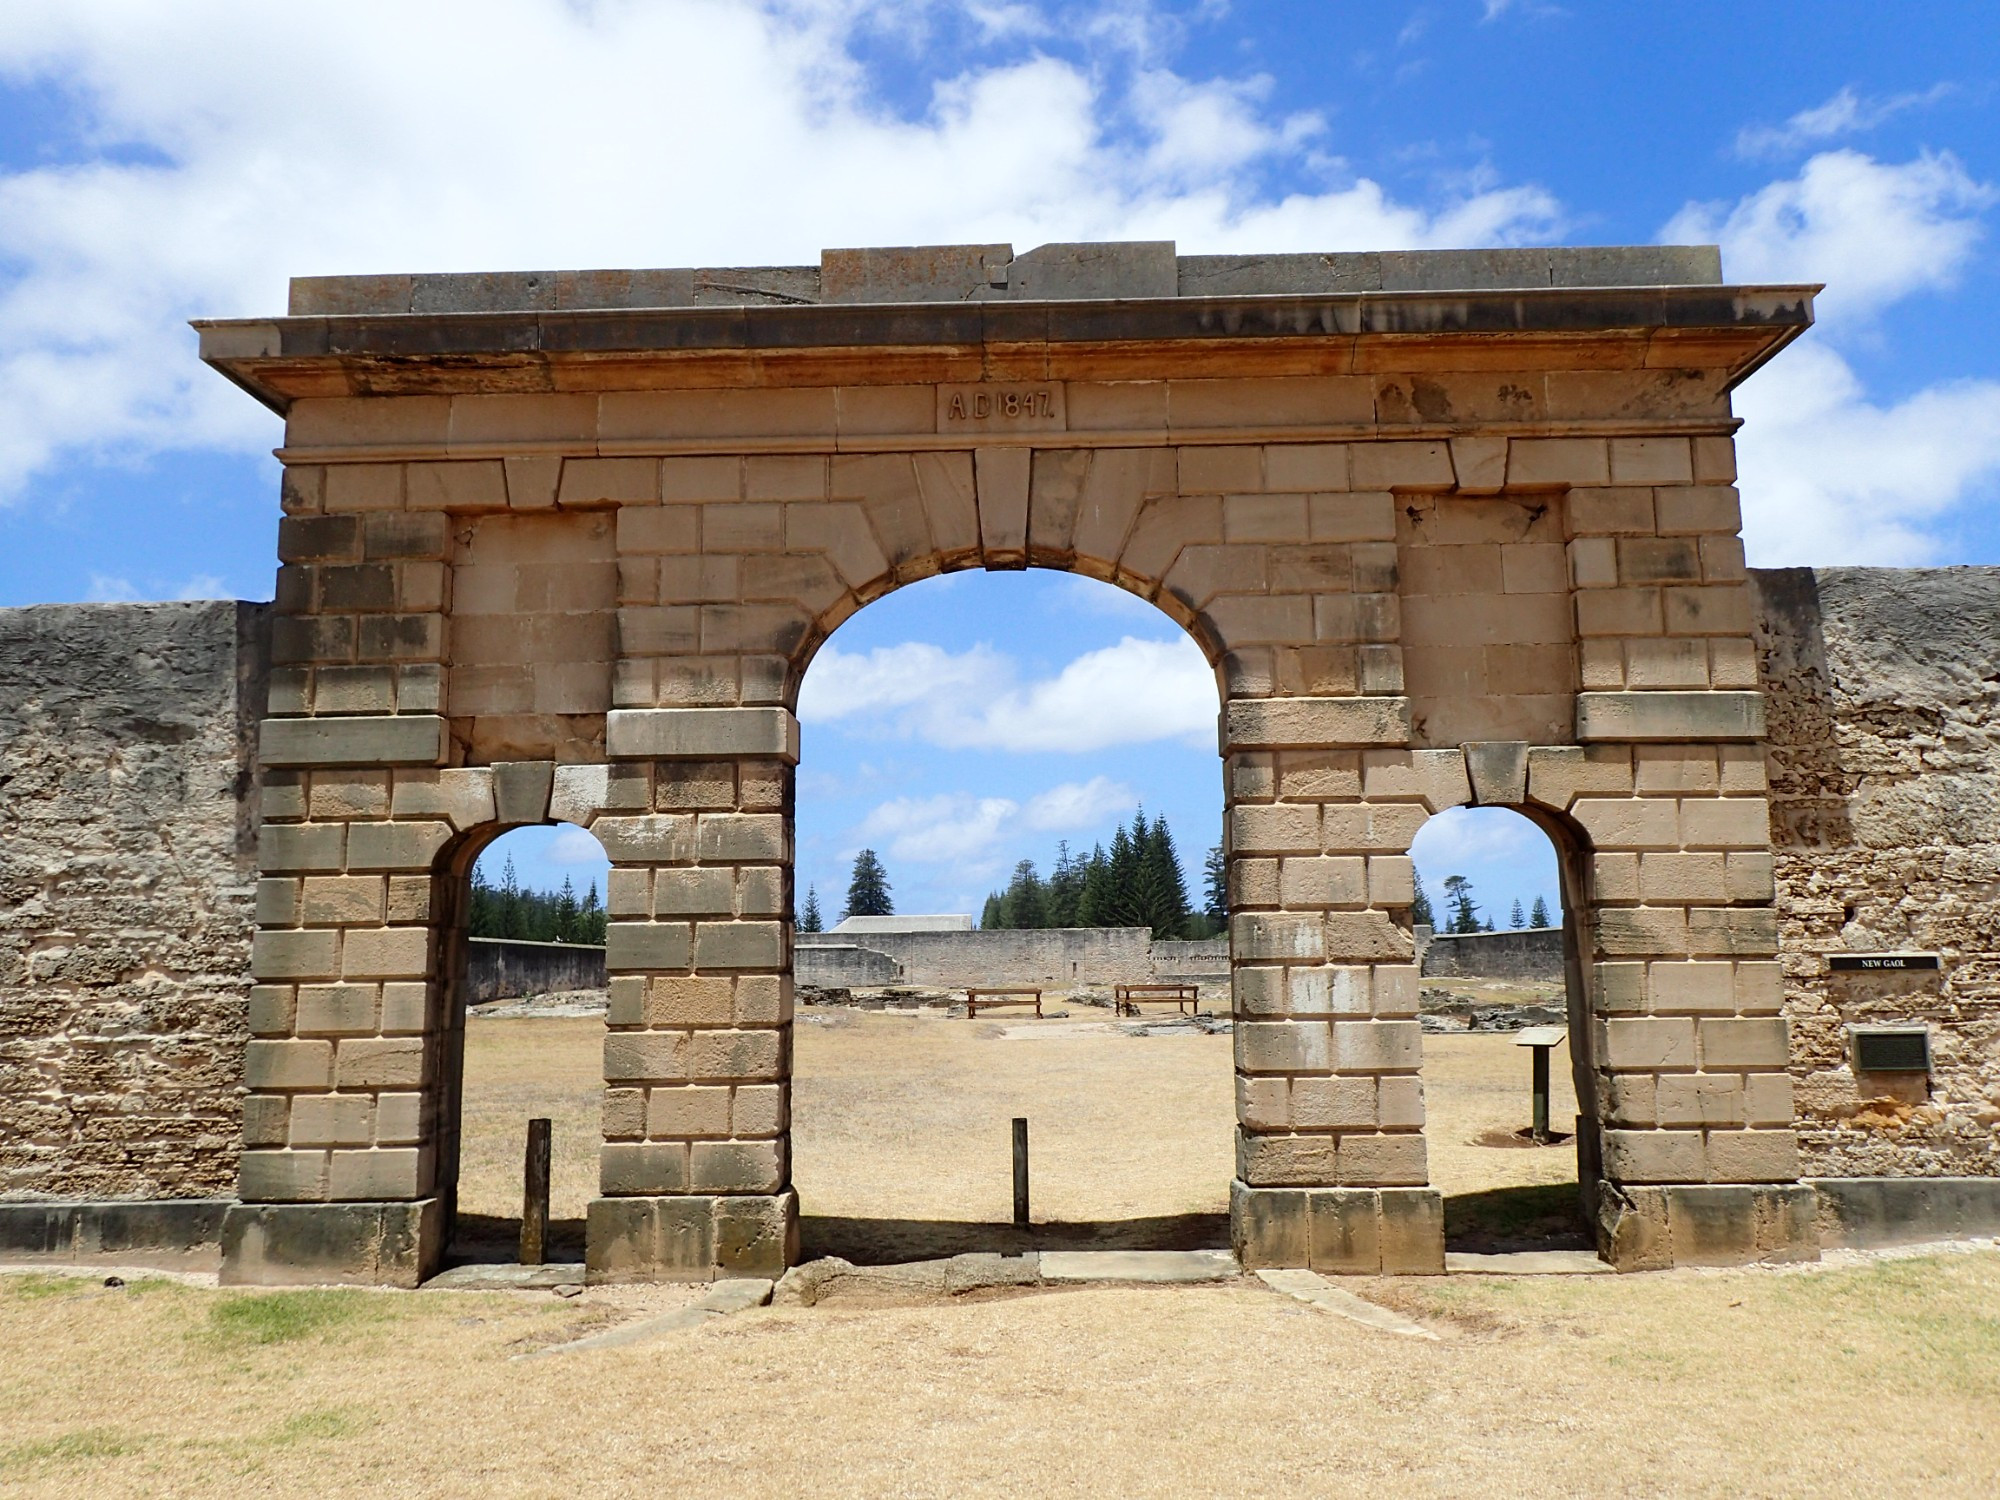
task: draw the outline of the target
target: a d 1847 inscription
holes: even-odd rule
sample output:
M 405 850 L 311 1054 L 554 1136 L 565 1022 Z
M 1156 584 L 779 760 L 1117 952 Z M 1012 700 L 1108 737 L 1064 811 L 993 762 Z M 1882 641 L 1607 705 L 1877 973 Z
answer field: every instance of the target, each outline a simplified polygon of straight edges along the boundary
M 937 389 L 937 430 L 941 433 L 1049 432 L 1067 430 L 1063 383 L 1059 382 L 1027 384 L 1001 384 L 987 383 L 940 385 Z

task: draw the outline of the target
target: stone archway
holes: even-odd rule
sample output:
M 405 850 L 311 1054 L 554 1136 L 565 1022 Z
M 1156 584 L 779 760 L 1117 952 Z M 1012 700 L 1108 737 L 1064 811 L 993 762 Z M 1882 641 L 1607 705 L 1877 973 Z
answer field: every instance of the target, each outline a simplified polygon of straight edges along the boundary
M 1733 481 L 1728 388 L 1810 322 L 1809 292 L 1660 283 L 1701 279 L 1698 252 L 1552 252 L 1538 289 L 1477 291 L 1462 257 L 1438 256 L 1429 289 L 1351 293 L 1320 286 L 1308 256 L 1227 277 L 1195 257 L 1163 284 L 1149 247 L 1090 247 L 1131 261 L 1129 285 L 939 301 L 962 255 L 830 251 L 815 305 L 735 306 L 630 307 L 667 282 L 535 279 L 452 283 L 453 313 L 394 277 L 300 284 L 287 320 L 203 325 L 203 357 L 288 416 L 280 575 L 242 1196 L 225 1237 L 230 1277 L 416 1280 L 436 1261 L 435 1023 L 440 983 L 433 860 L 459 823 L 446 799 L 524 797 L 593 832 L 613 860 L 603 1193 L 590 1210 L 590 1271 L 601 1279 L 773 1273 L 795 1256 L 797 1211 L 789 1176 L 791 821 L 798 682 L 813 649 L 844 617 L 903 582 L 953 568 L 1067 567 L 1154 600 L 1204 646 L 1221 680 L 1240 1108 L 1233 1236 L 1246 1263 L 1361 1271 L 1442 1269 L 1442 1225 L 1417 1106 L 1409 841 L 1425 815 L 1461 800 L 1534 802 L 1584 829 L 1594 1098 L 1614 1212 L 1604 1240 L 1626 1264 L 1759 1252 L 1811 1241 L 1784 1093 L 1757 686 Z M 300 1124 L 330 1113 L 357 1123 L 331 1140 Z

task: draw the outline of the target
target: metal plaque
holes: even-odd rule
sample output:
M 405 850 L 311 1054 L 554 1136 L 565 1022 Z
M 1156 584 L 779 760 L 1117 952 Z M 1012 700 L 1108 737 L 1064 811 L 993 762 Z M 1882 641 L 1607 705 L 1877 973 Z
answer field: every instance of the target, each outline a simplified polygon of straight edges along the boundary
M 1929 1073 L 1931 1069 L 1928 1029 L 1924 1028 L 1898 1027 L 1856 1027 L 1850 1028 L 1853 1069 L 1858 1073 L 1873 1072 Z

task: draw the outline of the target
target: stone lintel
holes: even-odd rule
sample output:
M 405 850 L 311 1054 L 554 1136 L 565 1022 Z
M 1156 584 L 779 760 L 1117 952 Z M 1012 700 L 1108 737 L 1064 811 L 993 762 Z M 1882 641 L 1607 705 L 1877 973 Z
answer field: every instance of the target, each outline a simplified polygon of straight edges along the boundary
M 273 767 L 437 765 L 443 761 L 448 742 L 445 718 L 432 714 L 396 714 L 371 716 L 264 719 L 261 727 L 259 753 L 262 764 Z
M 1412 731 L 1409 698 L 1400 696 L 1239 699 L 1226 703 L 1221 716 L 1220 752 L 1225 755 L 1233 751 L 1272 748 L 1402 747 L 1410 742 Z
M 1759 691 L 1582 692 L 1577 695 L 1576 722 L 1580 742 L 1624 741 L 1663 742 L 1700 741 L 1756 741 L 1765 735 L 1764 699 Z
M 742 756 L 773 757 L 795 764 L 799 757 L 799 725 L 791 711 L 777 707 L 614 709 L 607 716 L 606 753 L 611 759 L 695 759 Z

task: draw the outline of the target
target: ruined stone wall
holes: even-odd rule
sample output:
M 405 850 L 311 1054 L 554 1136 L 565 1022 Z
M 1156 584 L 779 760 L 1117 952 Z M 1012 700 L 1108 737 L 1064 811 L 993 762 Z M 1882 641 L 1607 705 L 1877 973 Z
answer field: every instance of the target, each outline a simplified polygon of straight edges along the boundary
M 802 956 L 815 946 L 856 946 L 885 955 L 901 967 L 897 983 L 938 986 L 1041 984 L 1054 986 L 1148 982 L 1156 976 L 1150 934 L 1145 928 L 1077 928 L 1069 929 L 1014 929 L 960 932 L 835 934 L 799 935 L 794 952 Z M 801 968 L 813 960 L 800 957 Z
M 256 875 L 256 728 L 263 711 L 267 616 L 262 605 L 207 602 L 148 605 L 53 606 L 0 610 L 0 1199 L 160 1199 L 234 1196 L 238 1166 L 252 899 Z
M 1756 640 L 1768 710 L 1772 832 L 1786 1010 L 1790 1019 L 1802 1170 L 1817 1175 L 2000 1175 L 2000 658 L 2000 568 L 1905 569 L 1775 569 L 1752 575 L 1759 603 Z M 1849 1063 L 1849 1024 L 1919 1022 L 1931 1028 L 1934 1070 L 1928 1086 L 1909 1075 L 1856 1075 Z M 1832 973 L 1825 954 L 1887 951 L 1936 952 L 1942 964 L 1937 972 Z
M 1565 975 L 1565 952 L 1562 928 L 1540 928 L 1472 934 L 1436 934 L 1428 941 L 1419 964 L 1423 977 L 1460 977 L 1506 979 L 1561 983 Z

